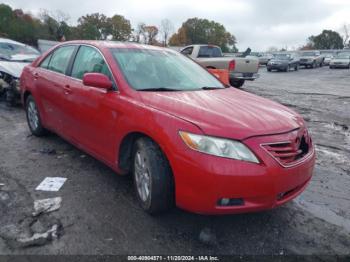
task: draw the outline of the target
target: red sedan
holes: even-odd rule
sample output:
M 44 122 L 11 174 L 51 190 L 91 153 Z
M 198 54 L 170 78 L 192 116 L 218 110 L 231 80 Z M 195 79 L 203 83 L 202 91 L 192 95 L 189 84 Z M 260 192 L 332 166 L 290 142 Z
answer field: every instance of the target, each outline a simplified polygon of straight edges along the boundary
M 206 214 L 222 214 L 258 211 L 274 208 L 294 198 L 304 190 L 311 178 L 315 162 L 315 150 L 303 119 L 295 112 L 277 103 L 231 87 L 225 86 L 204 69 L 186 57 L 169 49 L 125 43 L 90 41 L 74 41 L 58 45 L 25 68 L 21 77 L 21 97 L 26 110 L 29 128 L 34 135 L 41 136 L 49 130 L 58 134 L 71 143 L 108 165 L 120 174 L 132 174 L 137 195 L 143 209 L 150 213 L 163 211 L 175 205 L 189 211 Z

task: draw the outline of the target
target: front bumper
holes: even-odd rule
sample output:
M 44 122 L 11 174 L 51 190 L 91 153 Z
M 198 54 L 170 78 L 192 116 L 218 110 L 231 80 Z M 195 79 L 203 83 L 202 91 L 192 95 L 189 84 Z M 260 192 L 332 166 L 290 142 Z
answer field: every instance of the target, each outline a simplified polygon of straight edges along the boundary
M 287 64 L 268 64 L 267 67 L 267 69 L 274 70 L 285 70 L 289 67 L 288 66 Z
M 311 178 L 315 162 L 315 153 L 312 149 L 306 158 L 301 162 L 296 165 L 287 168 L 283 167 L 264 150 L 260 145 L 266 142 L 268 138 L 269 142 L 280 139 L 277 135 L 268 137 L 259 137 L 247 139 L 243 142 L 252 149 L 260 160 L 261 164 L 256 164 L 242 161 L 212 156 L 191 150 L 184 145 L 183 152 L 174 159 L 172 165 L 175 179 L 176 191 L 176 202 L 178 207 L 193 212 L 203 214 L 228 214 L 254 212 L 271 209 L 279 206 L 291 200 L 301 193 L 305 189 Z M 242 199 L 244 204 L 232 206 L 219 206 L 218 201 L 223 198 Z
M 260 76 L 259 75 L 258 73 L 230 73 L 230 79 L 246 80 L 250 80 L 251 81 L 256 79 Z
M 349 66 L 349 64 L 330 64 L 329 66 L 336 68 L 348 68 Z
M 308 61 L 300 61 L 299 64 L 301 66 L 312 66 L 314 62 L 315 61 L 310 60 Z

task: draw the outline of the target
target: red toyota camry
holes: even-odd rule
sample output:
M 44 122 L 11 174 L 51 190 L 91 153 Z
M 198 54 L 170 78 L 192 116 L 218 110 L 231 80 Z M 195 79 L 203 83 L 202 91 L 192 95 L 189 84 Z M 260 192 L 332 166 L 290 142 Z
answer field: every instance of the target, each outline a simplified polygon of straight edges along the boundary
M 138 199 L 143 209 L 151 214 L 163 211 L 175 205 L 189 211 L 206 214 L 220 214 L 250 212 L 274 208 L 294 198 L 304 190 L 311 178 L 315 161 L 315 151 L 304 121 L 297 113 L 277 103 L 234 88 L 225 86 L 203 68 L 188 58 L 169 49 L 125 43 L 90 41 L 72 41 L 56 46 L 24 69 L 20 82 L 22 101 L 25 106 L 29 128 L 34 135 L 41 136 L 49 130 L 58 134 L 68 141 L 106 164 L 120 174 L 132 174 Z

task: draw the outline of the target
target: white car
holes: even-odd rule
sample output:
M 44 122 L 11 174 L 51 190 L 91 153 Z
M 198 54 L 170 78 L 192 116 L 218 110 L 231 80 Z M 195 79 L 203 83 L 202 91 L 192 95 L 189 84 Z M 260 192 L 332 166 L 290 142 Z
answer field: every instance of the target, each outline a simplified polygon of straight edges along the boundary
M 331 60 L 335 57 L 334 56 L 333 54 L 325 54 L 325 59 L 324 57 L 323 65 L 329 65 Z
M 345 53 L 340 53 L 333 58 L 330 62 L 330 64 L 329 66 L 331 69 L 336 68 L 346 68 L 350 69 L 350 52 L 348 53 L 343 52 Z
M 0 38 L 0 95 L 5 96 L 6 100 L 9 105 L 15 105 L 19 99 L 19 78 L 21 74 L 24 67 L 28 64 L 35 60 L 40 54 L 36 49 L 32 47 L 19 42 L 4 38 Z

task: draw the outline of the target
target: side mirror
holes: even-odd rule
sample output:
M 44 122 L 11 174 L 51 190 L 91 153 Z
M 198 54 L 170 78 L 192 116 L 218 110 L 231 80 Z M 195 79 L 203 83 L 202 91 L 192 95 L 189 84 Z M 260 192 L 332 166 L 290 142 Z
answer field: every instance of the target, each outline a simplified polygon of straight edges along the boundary
M 113 85 L 111 80 L 105 75 L 100 73 L 85 73 L 83 77 L 83 84 L 87 86 L 90 86 L 98 88 L 107 89 L 111 89 Z

